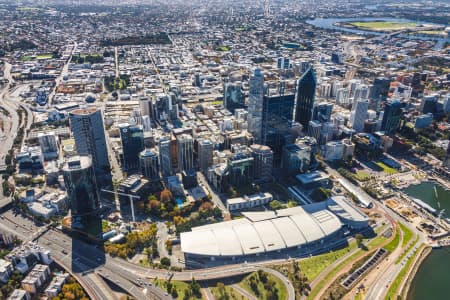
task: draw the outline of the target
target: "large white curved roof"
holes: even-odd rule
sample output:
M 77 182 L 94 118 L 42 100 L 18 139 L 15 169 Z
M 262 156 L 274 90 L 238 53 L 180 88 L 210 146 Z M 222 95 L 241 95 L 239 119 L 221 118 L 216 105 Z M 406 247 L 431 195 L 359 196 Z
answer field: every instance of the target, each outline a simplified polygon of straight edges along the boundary
M 232 256 L 247 255 L 275 251 L 306 244 L 318 241 L 332 234 L 340 229 L 342 225 L 337 216 L 326 209 L 313 208 L 312 212 L 308 212 L 300 206 L 292 208 L 280 210 L 275 213 L 254 215 L 250 218 L 246 218 L 213 224 L 192 228 L 192 232 L 185 232 L 180 235 L 182 251 L 186 253 L 208 256 Z

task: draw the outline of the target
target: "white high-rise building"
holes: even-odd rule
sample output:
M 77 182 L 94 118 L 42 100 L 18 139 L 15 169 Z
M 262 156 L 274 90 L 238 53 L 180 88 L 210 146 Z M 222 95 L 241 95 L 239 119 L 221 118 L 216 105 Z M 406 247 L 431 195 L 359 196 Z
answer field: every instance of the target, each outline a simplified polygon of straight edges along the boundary
M 249 81 L 249 85 L 250 89 L 249 94 L 249 100 L 248 113 L 249 111 L 248 120 L 248 127 L 249 131 L 254 137 L 255 144 L 261 142 L 262 134 L 262 114 L 263 108 L 264 86 L 264 77 L 260 69 L 256 68 L 254 72 Z
M 366 85 L 362 84 L 357 86 L 353 94 L 353 98 L 354 100 L 353 104 L 357 103 L 356 102 L 356 101 L 364 99 L 368 99 L 369 93 L 369 87 Z
M 178 166 L 180 171 L 186 171 L 190 170 L 194 168 L 194 158 L 193 139 L 191 135 L 187 134 L 182 134 L 178 136 L 177 137 L 177 148 L 178 162 Z
M 338 88 L 336 92 L 336 103 L 341 106 L 348 106 L 349 104 L 349 90 L 345 88 Z
M 368 108 L 369 103 L 368 100 L 357 100 L 355 104 L 354 108 L 351 113 L 350 120 L 352 127 L 356 132 L 362 132 L 364 128 L 364 123 L 367 118 L 367 114 Z

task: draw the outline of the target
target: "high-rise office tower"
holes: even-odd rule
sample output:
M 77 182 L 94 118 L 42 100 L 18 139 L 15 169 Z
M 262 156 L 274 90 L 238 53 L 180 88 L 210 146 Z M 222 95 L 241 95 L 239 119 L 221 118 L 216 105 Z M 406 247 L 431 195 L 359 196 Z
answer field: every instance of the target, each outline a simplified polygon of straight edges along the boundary
M 149 149 L 144 149 L 139 155 L 139 164 L 140 170 L 142 175 L 149 179 L 154 180 L 158 180 L 159 178 L 159 171 L 160 173 L 158 154 L 156 151 Z
M 182 134 L 178 136 L 177 137 L 177 148 L 178 166 L 180 171 L 188 171 L 194 168 L 194 158 L 193 143 L 193 139 L 191 135 L 187 134 Z
M 265 182 L 269 182 L 272 178 L 273 158 L 274 154 L 270 147 L 262 145 L 254 144 L 250 146 L 251 152 L 254 159 L 254 168 L 255 180 Z
M 143 127 L 143 131 L 148 132 L 150 132 L 152 128 L 151 122 L 151 118 L 147 115 L 143 115 L 145 116 L 142 116 L 142 120 L 141 122 Z
M 445 97 L 443 104 L 443 109 L 444 113 L 450 113 L 450 94 L 447 94 Z
M 71 209 L 72 216 L 81 216 L 96 213 L 99 208 L 99 198 L 95 175 L 92 163 L 90 156 L 75 156 L 68 159 L 63 166 L 63 173 L 64 181 L 67 191 Z
M 359 79 L 350 79 L 348 83 L 349 97 L 354 97 L 355 92 L 357 87 L 361 84 L 361 80 Z
M 163 121 L 172 121 L 178 119 L 178 99 L 175 93 L 170 92 L 169 94 L 163 93 L 156 95 L 156 101 L 154 106 L 155 108 L 155 116 L 158 120 Z
M 367 118 L 367 113 L 369 104 L 368 100 L 359 100 L 355 103 L 354 108 L 351 113 L 350 120 L 352 127 L 356 132 L 362 132 L 364 128 L 364 122 Z
M 380 106 L 381 103 L 386 101 L 389 92 L 391 80 L 389 78 L 383 77 L 377 77 L 374 81 L 369 95 L 370 103 L 369 108 L 373 110 L 378 111 L 381 105 Z
M 277 158 L 281 157 L 282 148 L 285 144 L 290 142 L 291 130 L 291 126 L 293 119 L 293 113 L 295 101 L 295 94 L 289 94 L 287 95 L 267 96 L 266 94 L 263 98 L 262 128 L 260 144 L 268 146 L 274 151 Z
M 152 119 L 154 111 L 154 109 L 152 99 L 148 97 L 145 97 L 141 98 L 139 103 L 140 107 L 140 111 L 142 116 L 150 116 Z
M 279 57 L 277 60 L 277 67 L 278 69 L 282 69 L 286 70 L 290 68 L 290 59 L 287 57 Z
M 119 124 L 122 147 L 123 156 L 122 164 L 122 168 L 128 172 L 139 169 L 139 154 L 144 148 L 144 140 L 142 127 L 137 125 L 131 125 L 127 123 Z
M 349 90 L 346 88 L 338 88 L 336 92 L 336 102 L 338 105 L 345 106 L 345 107 L 349 105 Z
M 256 143 L 261 142 L 262 126 L 263 96 L 264 98 L 264 77 L 260 69 L 256 68 L 254 72 L 249 81 L 249 89 L 250 87 L 249 96 L 249 102 L 248 113 L 249 111 L 248 120 L 248 127 L 249 131 L 254 137 Z
M 316 139 L 316 141 L 320 143 L 321 139 L 321 132 L 322 126 L 320 122 L 316 121 L 310 121 L 307 128 L 308 128 L 308 136 L 312 137 Z
M 353 104 L 354 104 L 359 100 L 361 100 L 368 99 L 369 93 L 370 91 L 368 86 L 364 84 L 363 84 L 356 86 L 353 96 Z
M 423 97 L 423 99 L 421 103 L 421 111 L 423 114 L 432 113 L 436 113 L 437 109 L 438 99 L 439 95 L 435 94 L 431 94 L 433 95 L 428 95 Z
M 213 162 L 213 153 L 214 147 L 213 143 L 209 140 L 203 139 L 205 140 L 200 140 L 198 143 L 198 162 L 199 168 L 202 172 L 206 172 L 209 167 L 212 166 Z
M 311 147 L 307 145 L 289 144 L 283 147 L 282 164 L 283 169 L 287 174 L 291 175 L 295 175 L 301 172 L 306 172 L 310 168 L 311 164 Z
M 335 63 L 336 64 L 342 64 L 343 62 L 343 55 L 341 51 L 333 51 L 331 57 L 331 62 Z
M 322 102 L 314 106 L 313 113 L 313 120 L 321 122 L 328 122 L 331 120 L 331 116 L 333 108 L 333 104 L 331 103 L 326 102 Z
M 296 106 L 295 121 L 301 124 L 304 128 L 308 128 L 309 122 L 312 117 L 312 113 L 315 97 L 316 88 L 317 82 L 314 70 L 312 67 L 309 67 L 307 71 L 301 76 L 297 83 Z
M 168 137 L 162 137 L 159 142 L 159 153 L 160 161 L 161 173 L 164 178 L 172 175 L 173 173 L 172 161 L 171 156 L 171 139 Z
M 77 151 L 79 155 L 91 155 L 93 166 L 97 174 L 105 171 L 109 172 L 110 167 L 104 129 L 102 114 L 101 110 L 94 108 L 86 108 L 84 109 L 78 109 L 74 110 L 69 113 L 70 127 L 74 138 Z
M 230 184 L 234 186 L 243 186 L 252 183 L 254 179 L 254 168 L 253 170 L 254 163 L 254 159 L 249 151 L 244 146 L 243 149 L 239 149 L 234 152 L 232 156 L 228 158 L 228 162 L 229 180 Z
M 385 133 L 389 135 L 394 134 L 397 130 L 399 128 L 402 115 L 402 107 L 403 107 L 402 103 L 398 100 L 394 100 L 386 103 L 383 115 L 381 126 L 381 130 L 386 132 Z
M 333 140 L 335 132 L 335 127 L 333 122 L 324 122 L 326 123 L 322 123 L 320 140 L 320 144 L 325 144 L 332 140 Z
M 52 132 L 39 133 L 38 136 L 39 144 L 41 148 L 44 159 L 54 159 L 58 157 L 58 146 L 57 137 L 55 134 L 55 132 L 51 131 Z
M 224 84 L 224 105 L 230 112 L 234 113 L 235 109 L 244 108 L 245 106 L 245 99 L 244 94 L 242 90 L 242 85 L 240 82 L 232 83 L 228 83 L 228 82 Z

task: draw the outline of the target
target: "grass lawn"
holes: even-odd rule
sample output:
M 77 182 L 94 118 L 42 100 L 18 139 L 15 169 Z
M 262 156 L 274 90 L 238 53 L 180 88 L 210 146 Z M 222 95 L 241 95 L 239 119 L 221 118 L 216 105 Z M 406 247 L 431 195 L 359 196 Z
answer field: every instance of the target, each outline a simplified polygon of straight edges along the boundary
M 399 225 L 403 233 L 403 236 L 402 247 L 405 247 L 412 238 L 413 236 L 413 232 L 407 227 L 404 224 L 400 223 L 399 224 Z
M 245 277 L 239 284 L 239 285 L 251 294 L 256 296 L 259 299 L 267 299 L 267 295 L 266 297 L 268 291 L 265 289 L 264 284 L 260 281 L 258 276 L 258 272 L 254 272 Z M 278 292 L 277 295 L 277 299 L 282 300 L 288 299 L 287 298 L 287 291 L 285 286 L 282 281 L 275 276 L 271 275 L 273 274 L 266 273 L 268 281 L 272 281 L 275 282 L 275 287 Z M 251 277 L 254 276 L 257 278 L 257 285 L 258 295 L 255 294 L 255 293 L 250 286 L 250 277 Z
M 371 250 L 379 247 L 386 239 L 383 235 L 379 235 L 371 240 L 367 245 L 367 251 L 360 249 L 347 258 L 336 266 L 331 272 L 327 273 L 325 277 L 321 280 L 309 294 L 308 299 L 314 299 L 318 293 L 326 284 L 328 282 L 337 274 L 347 265 L 352 261 L 356 259 L 361 257 Z
M 419 238 L 418 234 L 416 237 L 416 238 L 413 243 L 411 243 L 407 249 L 404 249 L 404 251 L 398 258 L 395 263 L 397 264 L 401 262 L 401 261 L 415 244 L 418 242 Z
M 370 178 L 370 174 L 368 172 L 364 171 L 357 171 L 355 175 L 355 178 L 359 181 L 365 181 L 369 179 Z
M 52 54 L 40 54 L 42 55 L 37 55 L 37 57 L 35 58 L 40 59 L 48 59 L 52 58 Z
M 411 28 L 415 28 L 417 27 L 417 23 L 412 22 L 408 23 L 400 22 L 375 21 L 371 22 L 354 22 L 348 23 L 356 27 L 363 29 L 375 31 L 378 30 L 398 30 Z
M 171 281 L 172 284 L 176 289 L 178 295 L 176 299 L 180 299 L 180 300 L 184 298 L 184 291 L 187 289 L 189 289 L 189 284 L 181 281 Z M 152 281 L 153 283 L 154 284 L 160 287 L 167 292 L 167 281 L 165 280 L 158 279 Z M 192 299 L 203 299 L 201 298 L 189 298 Z
M 412 264 L 416 257 L 418 253 L 421 253 L 422 249 L 426 246 L 422 244 L 411 257 L 407 260 L 405 264 L 398 274 L 396 278 L 393 280 L 385 297 L 385 300 L 393 299 L 397 299 L 397 292 L 404 278 L 412 266 Z
M 216 49 L 219 51 L 224 51 L 225 52 L 230 50 L 230 48 L 226 46 L 221 46 Z
M 30 61 L 34 59 L 33 57 L 29 56 L 23 56 L 19 59 L 22 61 Z
M 395 250 L 399 244 L 400 240 L 400 235 L 399 230 L 397 227 L 396 233 L 392 241 L 388 243 L 388 244 L 384 246 L 384 250 L 385 249 L 391 252 Z
M 376 162 L 375 164 L 382 169 L 384 173 L 390 174 L 388 175 L 399 173 L 397 172 L 399 171 L 394 168 L 392 168 L 388 166 L 382 162 Z
M 357 247 L 356 241 L 352 241 L 349 246 L 332 252 L 319 255 L 299 261 L 300 269 L 305 275 L 308 279 L 310 281 L 314 280 L 317 276 L 331 264 L 335 261 L 342 257 Z
M 224 287 L 225 291 L 225 295 L 228 295 L 230 300 L 248 300 L 248 298 L 242 295 L 230 286 L 226 286 Z M 210 288 L 210 289 L 215 299 L 220 299 L 221 296 L 220 289 L 216 287 L 215 287 Z

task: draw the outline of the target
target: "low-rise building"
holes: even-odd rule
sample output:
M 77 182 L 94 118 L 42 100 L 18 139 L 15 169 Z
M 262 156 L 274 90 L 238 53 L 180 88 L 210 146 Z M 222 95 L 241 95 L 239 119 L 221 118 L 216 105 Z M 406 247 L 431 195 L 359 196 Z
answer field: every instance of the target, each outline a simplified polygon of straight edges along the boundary
M 30 300 L 31 298 L 28 292 L 24 290 L 20 289 L 15 289 L 7 299 L 8 300 Z
M 267 204 L 271 201 L 273 200 L 273 196 L 269 193 L 257 193 L 259 194 L 255 194 L 247 196 L 228 199 L 227 199 L 226 203 L 228 211 L 233 211 L 245 209 L 249 209 L 255 207 L 261 206 Z
M 301 174 L 297 175 L 296 178 L 301 184 L 302 187 L 306 189 L 310 189 L 315 188 L 321 186 L 328 186 L 330 181 L 329 175 L 323 172 L 319 171 L 314 171 L 309 173 Z
M 13 268 L 12 263 L 3 259 L 0 259 L 0 282 L 7 283 L 13 271 Z
M 21 285 L 23 289 L 31 294 L 37 294 L 50 277 L 51 275 L 50 269 L 47 265 L 37 264 L 32 270 L 22 281 Z
M 45 291 L 45 293 L 48 297 L 52 299 L 52 298 L 56 297 L 61 290 L 63 285 L 66 281 L 68 279 L 69 275 L 68 273 L 63 273 L 61 274 L 57 274 L 53 279 Z

